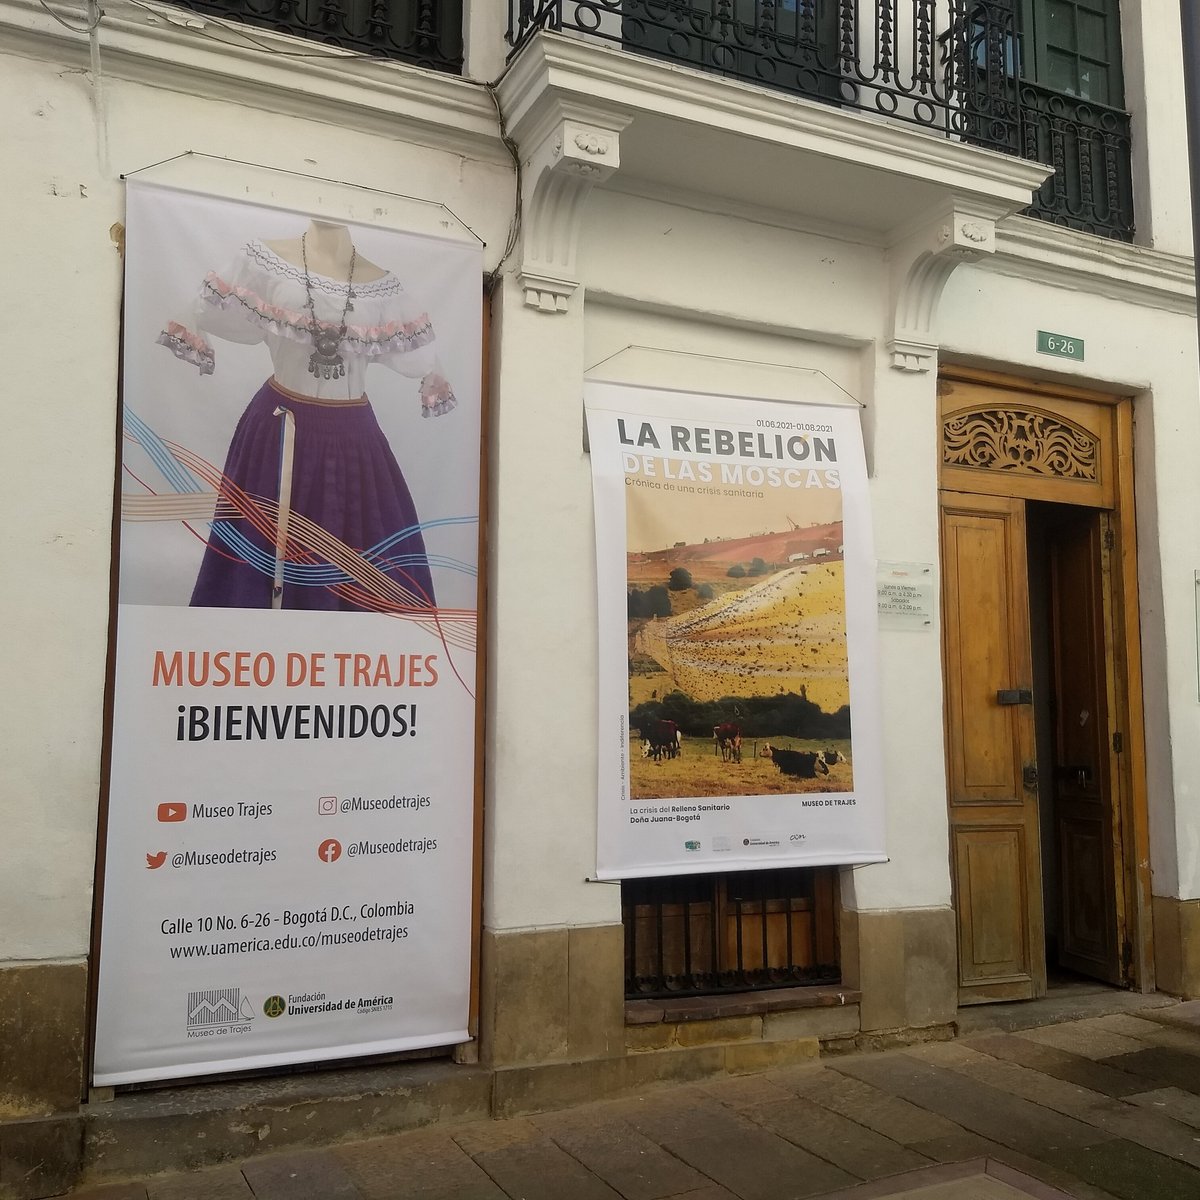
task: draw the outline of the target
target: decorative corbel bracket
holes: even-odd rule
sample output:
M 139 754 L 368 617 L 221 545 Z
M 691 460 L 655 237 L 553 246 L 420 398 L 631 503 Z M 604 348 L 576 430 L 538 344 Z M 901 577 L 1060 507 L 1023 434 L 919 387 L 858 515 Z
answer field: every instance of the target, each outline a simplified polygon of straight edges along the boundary
M 577 288 L 576 251 L 583 206 L 592 187 L 610 177 L 619 167 L 619 136 L 631 119 L 615 114 L 568 111 L 564 106 L 555 106 L 521 147 L 523 162 L 522 204 L 523 256 L 517 278 L 524 291 L 526 304 L 548 313 L 567 312 L 570 298 Z
M 975 262 L 996 251 L 995 221 L 993 217 L 956 210 L 911 232 L 893 244 L 888 253 L 891 289 L 891 335 L 888 342 L 893 368 L 908 372 L 927 372 L 934 369 L 939 345 L 935 329 L 937 310 L 945 286 L 956 267 L 963 263 Z

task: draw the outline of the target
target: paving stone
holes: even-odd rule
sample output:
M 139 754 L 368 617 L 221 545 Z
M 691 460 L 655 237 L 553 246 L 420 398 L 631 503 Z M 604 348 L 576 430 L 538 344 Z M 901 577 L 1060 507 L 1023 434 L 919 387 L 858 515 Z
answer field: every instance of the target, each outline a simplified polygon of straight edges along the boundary
M 712 1182 L 691 1167 L 677 1159 L 623 1121 L 592 1122 L 588 1124 L 575 1120 L 550 1119 L 537 1122 L 554 1142 L 628 1200 L 652 1200 L 702 1188 Z
M 738 1200 L 735 1194 L 716 1184 L 712 1184 L 701 1189 L 684 1193 L 671 1197 L 671 1200 Z
M 477 1163 L 513 1200 L 621 1200 L 619 1194 L 547 1138 L 479 1153 L 474 1156 Z
M 71 1191 L 69 1200 L 147 1200 L 146 1186 L 140 1184 L 118 1183 L 93 1187 L 89 1187 L 79 1191 Z
M 1200 1000 L 1192 1000 L 1176 1004 L 1170 1007 L 1156 1010 L 1151 1014 L 1146 1014 L 1149 1018 L 1161 1024 L 1196 1029 L 1200 1032 Z
M 1151 1114 L 1130 1105 L 1015 1064 L 979 1056 L 980 1062 L 963 1062 L 957 1069 L 967 1076 L 1091 1125 L 1116 1138 L 1121 1138 L 1200 1167 L 1200 1141 L 1191 1127 L 1174 1121 L 1164 1114 Z
M 964 1128 L 1036 1158 L 1043 1158 L 1065 1147 L 1083 1148 L 1104 1140 L 1108 1136 L 1093 1127 L 987 1085 L 963 1077 L 950 1070 L 936 1068 L 902 1053 L 871 1056 L 839 1062 L 837 1069 L 955 1121 Z
M 937 1143 L 921 1144 L 920 1150 L 941 1162 L 952 1163 L 983 1159 L 1001 1163 L 1060 1190 L 1077 1200 L 1116 1200 L 1111 1194 L 1091 1184 L 1080 1181 L 1054 1165 L 1043 1162 L 974 1134 L 963 1133 L 958 1139 L 942 1139 Z
M 1004 1061 L 1010 1061 L 1108 1096 L 1125 1097 L 1145 1088 L 1145 1080 L 1103 1063 L 1021 1037 L 1007 1034 L 995 1034 L 970 1038 L 966 1046 Z
M 366 1200 L 397 1200 L 418 1197 L 422 1200 L 505 1200 L 505 1194 L 462 1148 L 447 1135 L 423 1132 L 340 1147 L 332 1152 L 348 1173 Z
M 1030 1158 L 1007 1147 L 993 1145 L 986 1156 L 991 1161 L 1000 1163 L 1062 1191 L 1077 1200 L 1116 1200 L 1113 1194 L 1093 1184 L 1082 1181 L 1069 1174 L 1058 1166 Z
M 278 1155 L 252 1159 L 243 1164 L 242 1172 L 252 1191 L 254 1200 L 362 1200 L 362 1195 L 346 1170 L 331 1152 L 320 1151 L 303 1153 Z
M 934 1042 L 908 1048 L 905 1052 L 906 1056 L 916 1060 L 951 1068 L 961 1064 L 976 1062 L 981 1056 L 979 1052 L 971 1049 L 963 1042 L 954 1041 L 952 1042 Z
M 1085 1148 L 1063 1148 L 1055 1164 L 1070 1174 L 1102 1188 L 1123 1200 L 1195 1200 L 1200 1194 L 1200 1171 L 1124 1140 L 1115 1139 L 1105 1143 Z
M 1200 1057 L 1164 1047 L 1150 1047 L 1130 1053 L 1121 1054 L 1102 1060 L 1107 1064 L 1143 1078 L 1155 1080 L 1159 1085 L 1174 1086 L 1194 1094 L 1200 1094 Z
M 793 1098 L 793 1093 L 771 1079 L 769 1074 L 721 1078 L 698 1085 L 703 1093 L 734 1109 L 740 1109 L 772 1102 L 782 1102 Z
M 146 1188 L 149 1200 L 253 1200 L 254 1194 L 239 1167 L 224 1167 L 156 1181 L 148 1181 Z
M 513 1119 L 504 1121 L 483 1122 L 469 1125 L 450 1133 L 453 1140 L 469 1155 L 507 1148 L 511 1146 L 542 1139 L 543 1134 L 531 1121 L 524 1119 Z
M 772 1102 L 742 1111 L 747 1117 L 798 1146 L 827 1160 L 859 1179 L 868 1180 L 916 1169 L 929 1163 L 925 1157 L 846 1117 L 806 1100 L 792 1096 L 787 1102 Z
M 1096 1019 L 1023 1031 L 1018 1036 L 1095 1060 L 1109 1058 L 1116 1055 L 1136 1052 L 1143 1048 L 1143 1044 L 1131 1037 L 1106 1031 L 1096 1026 Z
M 912 1144 L 911 1149 L 934 1162 L 945 1163 L 962 1162 L 986 1156 L 995 1144 L 977 1134 L 964 1131 L 954 1134 L 946 1135 Z
M 855 1182 L 853 1176 L 760 1127 L 740 1115 L 710 1102 L 644 1112 L 631 1121 L 641 1132 L 693 1167 L 745 1200 L 787 1200 L 819 1194 Z
M 1171 1048 L 1195 1055 L 1200 1055 L 1200 1033 L 1191 1029 L 1176 1027 L 1144 1021 L 1142 1030 L 1135 1035 L 1130 1030 L 1126 1036 L 1133 1036 L 1143 1045 Z
M 1166 1087 L 1125 1096 L 1127 1103 L 1137 1105 L 1153 1113 L 1163 1115 L 1200 1130 L 1200 1096 L 1172 1087 Z
M 1141 1040 L 1166 1032 L 1162 1026 L 1138 1014 L 1122 1013 L 1108 1015 L 1091 1021 L 1089 1027 L 1107 1032 L 1119 1034 Z
M 894 1142 L 909 1146 L 934 1139 L 951 1138 L 964 1133 L 962 1126 L 858 1080 L 830 1070 L 817 1075 L 789 1076 L 790 1086 L 797 1094 L 873 1130 Z

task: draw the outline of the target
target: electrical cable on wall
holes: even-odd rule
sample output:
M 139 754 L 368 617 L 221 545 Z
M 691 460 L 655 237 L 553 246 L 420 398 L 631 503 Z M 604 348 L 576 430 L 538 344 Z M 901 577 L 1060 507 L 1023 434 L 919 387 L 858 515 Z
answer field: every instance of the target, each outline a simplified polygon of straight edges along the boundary
M 86 26 L 80 27 L 70 23 L 53 10 L 45 0 L 37 0 L 42 8 L 58 23 L 72 32 L 84 35 L 92 35 L 106 14 L 93 0 L 88 0 L 87 9 L 94 14 Z

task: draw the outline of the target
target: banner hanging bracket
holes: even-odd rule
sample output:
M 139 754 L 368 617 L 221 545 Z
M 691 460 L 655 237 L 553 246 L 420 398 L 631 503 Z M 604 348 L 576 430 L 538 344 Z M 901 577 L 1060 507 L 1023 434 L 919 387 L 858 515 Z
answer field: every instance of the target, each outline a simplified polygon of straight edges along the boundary
M 225 199 L 245 202 L 245 171 L 250 170 L 311 184 L 334 186 L 355 195 L 364 194 L 376 197 L 385 197 L 418 205 L 429 212 L 445 214 L 448 219 L 438 223 L 446 229 L 452 222 L 483 247 L 488 244 L 479 234 L 443 202 L 319 175 L 192 150 L 188 150 L 118 175 L 122 182 L 135 181 L 199 195 L 212 195 L 210 188 L 195 185 L 186 177 L 196 162 L 203 161 L 215 172 L 226 172 L 237 185 L 231 194 L 215 193 Z M 366 212 L 353 212 L 353 198 L 340 205 L 348 219 L 363 225 L 379 224 Z M 294 209 L 296 204 L 257 196 L 251 202 L 267 207 Z M 315 210 L 324 206 L 327 196 L 322 193 L 307 200 L 306 207 Z M 437 234 L 437 230 L 422 228 L 420 232 Z
M 829 405 L 864 409 L 868 406 L 820 368 L 629 343 L 584 369 L 584 381 L 654 389 L 660 392 L 717 394 L 739 400 L 767 400 L 799 405 Z M 582 419 L 582 449 L 585 454 L 591 454 L 585 415 Z M 695 371 L 695 386 L 689 386 L 688 365 Z M 611 372 L 600 377 L 593 373 L 607 365 Z

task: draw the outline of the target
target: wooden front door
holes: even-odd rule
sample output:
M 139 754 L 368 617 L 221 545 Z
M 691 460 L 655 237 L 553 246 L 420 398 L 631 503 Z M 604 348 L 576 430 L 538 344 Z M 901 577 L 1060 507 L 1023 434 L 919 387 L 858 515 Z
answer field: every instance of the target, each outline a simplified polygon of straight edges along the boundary
M 1058 964 L 1117 985 L 1125 982 L 1126 967 L 1120 813 L 1116 792 L 1120 771 L 1116 759 L 1123 746 L 1123 734 L 1110 719 L 1114 707 L 1106 664 L 1113 658 L 1112 551 L 1114 540 L 1108 513 L 1066 508 L 1055 514 L 1049 530 L 1053 680 L 1054 763 L 1044 798 L 1053 803 L 1059 882 Z
M 1056 965 L 1119 985 L 1154 986 L 1149 906 L 1148 838 L 1141 715 L 1132 475 L 1132 408 L 1129 402 L 1067 388 L 984 379 L 964 368 L 961 377 L 940 380 L 942 444 L 941 499 L 943 634 L 950 862 L 958 931 L 960 1004 L 1032 998 L 1046 993 L 1048 943 Z
M 951 865 L 958 925 L 960 1004 L 1032 998 L 1046 993 L 1046 972 L 1042 913 L 1024 502 L 1014 498 L 942 492 L 942 562 Z

